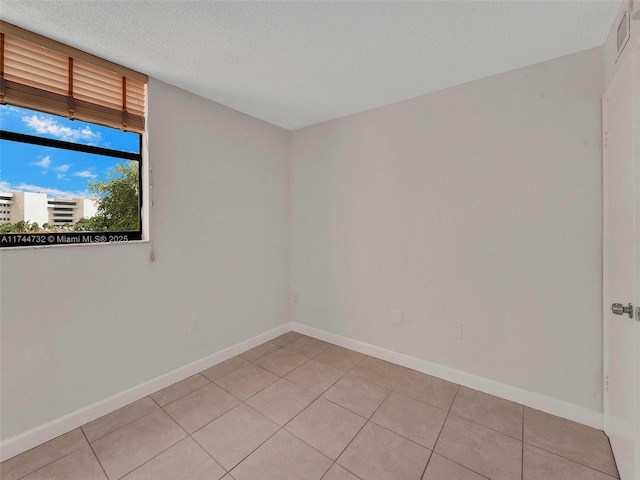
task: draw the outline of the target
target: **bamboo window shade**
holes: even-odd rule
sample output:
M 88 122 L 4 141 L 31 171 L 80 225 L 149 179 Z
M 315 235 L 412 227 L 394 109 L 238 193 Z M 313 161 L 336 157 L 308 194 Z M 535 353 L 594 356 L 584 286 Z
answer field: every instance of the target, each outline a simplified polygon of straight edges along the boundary
M 0 103 L 13 105 L 143 134 L 145 126 L 145 109 L 147 76 L 4 22 L 0 21 Z

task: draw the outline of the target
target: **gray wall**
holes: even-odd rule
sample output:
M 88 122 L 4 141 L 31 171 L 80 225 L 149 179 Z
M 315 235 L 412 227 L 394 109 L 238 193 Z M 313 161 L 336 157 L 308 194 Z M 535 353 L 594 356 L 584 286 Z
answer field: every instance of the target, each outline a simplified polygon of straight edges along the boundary
M 601 148 L 600 105 L 604 74 L 601 47 L 545 62 L 402 102 L 296 131 L 292 135 L 293 225 L 292 287 L 299 299 L 293 310 L 294 321 L 602 412 Z M 404 311 L 404 326 L 392 324 L 394 309 Z M 463 340 L 453 338 L 454 325 L 463 325 Z
M 291 133 L 153 79 L 150 83 L 148 127 L 155 197 L 152 230 L 157 261 L 149 264 L 150 244 L 3 250 L 1 254 L 1 398 L 2 438 L 6 439 L 80 409 L 289 321 L 290 191 L 288 152 Z M 200 326 L 192 335 L 187 327 L 194 318 Z

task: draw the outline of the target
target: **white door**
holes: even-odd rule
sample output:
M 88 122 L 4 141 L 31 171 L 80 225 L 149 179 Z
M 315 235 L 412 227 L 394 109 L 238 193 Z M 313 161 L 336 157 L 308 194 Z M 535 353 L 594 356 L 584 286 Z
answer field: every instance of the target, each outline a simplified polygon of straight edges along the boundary
M 604 415 L 605 431 L 610 439 L 620 474 L 621 480 L 636 480 L 640 474 L 636 469 L 636 357 L 637 343 L 636 334 L 639 326 L 634 301 L 634 277 L 635 273 L 634 242 L 634 129 L 638 128 L 633 98 L 634 93 L 639 94 L 640 71 L 635 64 L 640 56 L 634 51 L 620 68 L 603 97 L 603 192 L 604 196 L 603 213 L 604 230 L 603 247 L 604 313 L 603 317 L 604 337 Z M 619 314 L 612 312 L 612 304 L 622 304 L 616 308 Z M 633 309 L 627 308 L 630 303 L 634 305 Z M 627 312 L 632 311 L 633 319 Z M 640 196 L 640 189 L 636 190 Z

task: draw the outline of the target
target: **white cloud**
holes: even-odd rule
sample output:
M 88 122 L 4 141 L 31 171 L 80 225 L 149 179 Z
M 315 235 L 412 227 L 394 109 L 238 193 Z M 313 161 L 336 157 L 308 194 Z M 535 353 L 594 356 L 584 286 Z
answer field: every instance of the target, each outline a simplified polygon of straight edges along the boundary
M 21 191 L 39 193 L 43 193 L 52 198 L 69 198 L 78 197 L 91 198 L 92 194 L 87 191 L 67 191 L 46 187 L 22 183 L 14 187 L 5 182 L 8 191 Z
M 5 181 L 0 181 L 0 191 L 5 192 L 6 192 L 10 191 L 11 187 L 9 183 Z
M 22 121 L 30 128 L 41 134 L 49 134 L 61 140 L 75 142 L 83 141 L 91 145 L 97 145 L 101 138 L 101 133 L 92 131 L 90 127 L 86 126 L 80 128 L 74 129 L 62 125 L 54 119 L 45 116 L 33 114 L 29 116 L 23 116 Z
M 46 156 L 43 158 L 38 162 L 34 162 L 33 165 L 38 166 L 44 169 L 48 169 L 51 164 L 51 160 L 50 156 Z
M 69 169 L 71 165 L 69 164 L 64 164 L 53 168 L 53 170 L 59 172 L 57 175 L 57 179 L 60 180 L 66 177 L 66 173 Z
M 78 177 L 94 179 L 97 178 L 97 175 L 93 173 L 89 170 L 83 170 L 85 171 L 76 172 L 74 175 Z
M 20 115 L 24 114 L 24 110 L 21 109 L 13 106 L 7 105 L 3 105 L 2 107 L 2 111 L 3 115 L 9 114 L 13 114 Z

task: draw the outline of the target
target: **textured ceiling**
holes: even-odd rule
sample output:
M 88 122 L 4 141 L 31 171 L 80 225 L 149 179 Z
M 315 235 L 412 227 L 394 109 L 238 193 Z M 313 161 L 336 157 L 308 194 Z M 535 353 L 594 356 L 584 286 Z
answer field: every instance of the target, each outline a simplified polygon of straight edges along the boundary
M 284 128 L 294 129 L 409 98 L 534 63 L 602 45 L 614 21 L 619 1 L 478 1 L 366 2 L 220 2 L 216 1 L 108 0 L 0 0 L 1 19 L 116 62 Z

